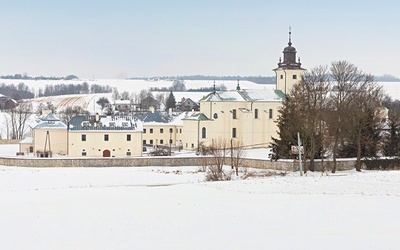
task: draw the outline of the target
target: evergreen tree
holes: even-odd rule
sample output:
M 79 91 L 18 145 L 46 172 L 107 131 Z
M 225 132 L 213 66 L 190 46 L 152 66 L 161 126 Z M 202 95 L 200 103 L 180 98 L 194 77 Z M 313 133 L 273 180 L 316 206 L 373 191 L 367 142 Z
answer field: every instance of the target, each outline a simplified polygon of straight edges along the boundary
M 291 146 L 297 145 L 297 133 L 300 129 L 300 123 L 296 114 L 294 102 L 293 98 L 290 96 L 286 96 L 285 101 L 284 99 L 283 105 L 278 111 L 279 115 L 277 121 L 278 132 L 279 138 L 272 138 L 272 144 L 271 146 L 273 150 L 279 158 L 285 158 L 287 159 L 294 158 L 294 156 L 291 152 Z
M 174 96 L 172 92 L 173 91 L 171 91 L 169 96 L 166 101 L 166 108 L 168 111 L 170 107 L 172 110 L 175 109 L 176 105 L 175 97 Z

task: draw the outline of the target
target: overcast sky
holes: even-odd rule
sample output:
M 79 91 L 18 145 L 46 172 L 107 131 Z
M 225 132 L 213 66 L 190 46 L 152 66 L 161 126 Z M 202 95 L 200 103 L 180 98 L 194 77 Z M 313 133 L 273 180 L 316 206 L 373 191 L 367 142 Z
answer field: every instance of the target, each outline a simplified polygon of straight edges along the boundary
M 139 76 L 168 76 L 201 74 L 206 75 L 256 75 L 271 76 L 288 41 L 288 27 L 292 26 L 292 41 L 297 50 L 304 68 L 310 69 L 319 65 L 326 65 L 335 60 L 348 60 L 366 72 L 378 75 L 386 73 L 400 77 L 400 50 L 398 45 L 400 32 L 400 3 L 396 0 L 364 1 L 346 0 L 327 1 L 243 0 L 112 0 L 71 0 L 65 1 L 43 0 L 3 0 L 0 9 L 0 75 L 23 73 L 30 75 L 63 76 L 74 74 L 80 77 L 111 78 L 121 78 Z

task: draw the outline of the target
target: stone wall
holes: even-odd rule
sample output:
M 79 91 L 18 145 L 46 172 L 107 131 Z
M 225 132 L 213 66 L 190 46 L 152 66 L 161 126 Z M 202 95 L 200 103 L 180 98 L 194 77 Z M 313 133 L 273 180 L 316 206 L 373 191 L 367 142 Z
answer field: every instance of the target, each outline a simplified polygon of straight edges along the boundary
M 0 144 L 17 144 L 22 140 L 12 139 L 14 140 L 10 139 L 3 139 L 5 140 L 0 140 Z
M 208 157 L 142 157 L 120 158 L 39 158 L 13 157 L 0 157 L 0 165 L 10 166 L 33 167 L 131 167 L 154 166 L 201 166 L 210 165 L 212 158 Z M 299 163 L 284 161 L 280 161 L 272 162 L 267 160 L 251 159 L 243 159 L 242 164 L 247 167 L 255 168 L 270 169 L 286 171 L 299 171 Z M 354 169 L 355 163 L 354 159 L 347 161 L 337 161 L 337 171 Z M 332 166 L 332 162 L 324 162 L 324 168 L 330 170 Z M 321 171 L 322 167 L 321 162 L 316 162 L 316 171 Z M 230 165 L 230 158 L 226 158 L 226 165 Z

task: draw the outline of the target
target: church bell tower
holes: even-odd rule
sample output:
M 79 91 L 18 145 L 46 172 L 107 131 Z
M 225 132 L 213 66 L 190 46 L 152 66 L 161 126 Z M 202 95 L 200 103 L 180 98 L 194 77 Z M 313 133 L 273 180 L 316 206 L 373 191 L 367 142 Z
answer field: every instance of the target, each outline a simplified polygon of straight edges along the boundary
M 274 69 L 276 76 L 276 89 L 281 90 L 284 94 L 288 94 L 295 83 L 301 79 L 301 74 L 306 70 L 301 68 L 300 57 L 296 63 L 296 56 L 297 50 L 292 46 L 291 37 L 291 29 L 289 26 L 289 39 L 288 46 L 284 48 L 283 53 L 283 61 L 279 58 L 278 68 Z

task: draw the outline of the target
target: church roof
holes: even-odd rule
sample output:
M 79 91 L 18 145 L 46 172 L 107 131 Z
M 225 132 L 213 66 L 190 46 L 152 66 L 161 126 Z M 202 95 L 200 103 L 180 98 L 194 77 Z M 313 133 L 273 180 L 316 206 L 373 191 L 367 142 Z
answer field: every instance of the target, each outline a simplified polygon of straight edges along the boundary
M 284 98 L 284 94 L 280 90 L 266 89 L 255 89 L 257 90 L 249 89 L 242 89 L 240 90 L 233 91 L 217 92 L 213 92 L 207 95 L 200 100 L 200 102 L 277 102 L 275 101 L 281 102 Z
M 207 116 L 202 113 L 198 112 L 195 112 L 193 113 L 187 117 L 186 117 L 181 120 L 192 120 L 196 121 L 209 120 L 209 118 L 207 118 Z

